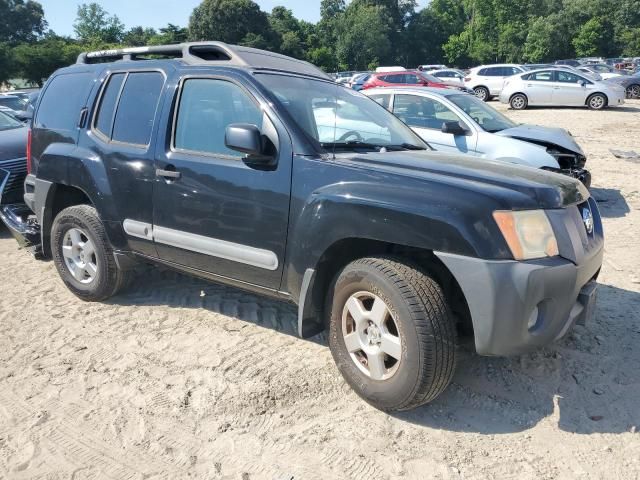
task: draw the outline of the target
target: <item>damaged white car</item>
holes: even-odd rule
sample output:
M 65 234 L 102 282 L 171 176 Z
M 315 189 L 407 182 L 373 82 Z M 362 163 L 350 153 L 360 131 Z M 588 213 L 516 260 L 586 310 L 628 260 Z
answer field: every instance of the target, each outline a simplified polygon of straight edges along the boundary
M 588 188 L 591 183 L 591 174 L 585 167 L 586 158 L 584 152 L 569 132 L 563 129 L 529 125 L 517 124 L 476 97 L 453 90 L 425 88 L 416 89 L 404 88 L 369 89 L 363 92 L 399 117 L 435 149 L 443 151 L 456 151 L 488 159 L 520 164 L 564 174 L 580 180 Z

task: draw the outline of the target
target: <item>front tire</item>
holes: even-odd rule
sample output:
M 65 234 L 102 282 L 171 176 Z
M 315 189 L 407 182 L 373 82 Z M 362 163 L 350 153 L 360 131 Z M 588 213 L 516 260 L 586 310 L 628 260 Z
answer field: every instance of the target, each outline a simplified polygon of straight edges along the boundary
M 634 84 L 627 87 L 627 97 L 631 99 L 635 99 L 640 98 L 640 84 Z
M 69 290 L 81 299 L 87 301 L 102 301 L 114 295 L 127 283 L 129 272 L 121 269 L 116 262 L 111 245 L 108 240 L 102 223 L 94 207 L 87 205 L 79 205 L 64 209 L 56 217 L 52 226 L 51 241 L 51 248 L 55 265 L 61 278 Z
M 595 93 L 588 98 L 587 103 L 589 109 L 594 110 L 600 110 L 604 109 L 607 105 L 607 97 L 603 94 L 599 93 Z
M 512 96 L 510 100 L 510 107 L 514 110 L 523 110 L 527 108 L 528 104 L 528 100 L 526 96 L 527 95 L 521 94 L 519 93 Z
M 477 98 L 481 100 L 486 102 L 490 100 L 490 94 L 489 90 L 485 87 L 479 86 L 481 87 L 476 87 L 473 89 Z
M 327 308 L 330 313 L 330 348 L 338 368 L 347 382 L 356 393 L 373 406 L 384 411 L 407 410 L 432 401 L 446 389 L 453 376 L 456 360 L 456 331 L 442 289 L 431 277 L 396 259 L 373 257 L 356 260 L 345 267 L 334 282 L 333 293 L 328 300 Z

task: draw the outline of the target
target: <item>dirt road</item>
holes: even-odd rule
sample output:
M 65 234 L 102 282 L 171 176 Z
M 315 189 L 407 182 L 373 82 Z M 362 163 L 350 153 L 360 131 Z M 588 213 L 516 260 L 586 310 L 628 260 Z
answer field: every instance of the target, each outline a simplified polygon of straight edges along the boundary
M 559 345 L 522 357 L 506 359 L 483 358 L 463 350 L 453 385 L 434 403 L 406 414 L 388 415 L 370 408 L 348 389 L 334 366 L 324 336 L 307 341 L 295 338 L 295 308 L 234 289 L 157 270 L 139 278 L 134 288 L 103 305 L 79 302 L 61 283 L 51 262 L 37 261 L 19 248 L 3 227 L 0 232 L 0 478 L 21 479 L 339 479 L 436 478 L 449 479 L 640 478 L 640 320 L 640 162 L 615 159 L 608 148 L 640 151 L 640 101 L 629 101 L 626 107 L 597 112 L 573 109 L 506 112 L 518 121 L 568 128 L 585 149 L 605 224 L 607 240 L 596 321 L 587 327 L 578 327 Z

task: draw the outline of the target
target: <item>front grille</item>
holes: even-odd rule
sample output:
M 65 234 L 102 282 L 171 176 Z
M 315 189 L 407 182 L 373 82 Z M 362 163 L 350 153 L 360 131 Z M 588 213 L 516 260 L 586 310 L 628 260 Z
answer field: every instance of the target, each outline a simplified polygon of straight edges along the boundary
M 6 182 L 2 195 L 4 197 L 14 193 L 23 191 L 23 185 L 27 172 L 26 158 L 4 161 L 0 161 L 0 170 L 4 170 L 9 172 L 9 176 Z

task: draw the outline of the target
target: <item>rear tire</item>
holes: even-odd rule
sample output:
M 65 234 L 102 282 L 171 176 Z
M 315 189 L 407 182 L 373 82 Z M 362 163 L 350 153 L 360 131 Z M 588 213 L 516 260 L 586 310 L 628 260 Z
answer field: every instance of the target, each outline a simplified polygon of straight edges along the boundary
M 346 266 L 334 281 L 332 293 L 328 299 L 327 310 L 330 314 L 330 346 L 335 362 L 346 381 L 356 393 L 373 406 L 384 411 L 407 410 L 432 401 L 446 389 L 454 374 L 456 359 L 456 331 L 448 306 L 441 288 L 431 277 L 397 259 L 373 257 L 356 260 Z
M 510 100 L 510 107 L 514 110 L 523 110 L 527 108 L 528 104 L 528 98 L 523 94 L 519 93 L 513 95 Z
M 479 86 L 481 87 L 476 87 L 473 89 L 477 98 L 481 100 L 486 102 L 490 100 L 490 94 L 489 90 L 485 87 Z
M 600 110 L 604 109 L 607 105 L 607 98 L 604 94 L 596 93 L 592 95 L 587 99 L 587 106 L 592 110 Z
M 64 209 L 56 217 L 52 226 L 51 239 L 51 248 L 54 262 L 60 276 L 67 287 L 79 298 L 86 301 L 102 301 L 114 295 L 129 282 L 130 272 L 120 268 L 116 262 L 112 248 L 108 240 L 102 223 L 94 207 L 87 205 L 79 205 Z

